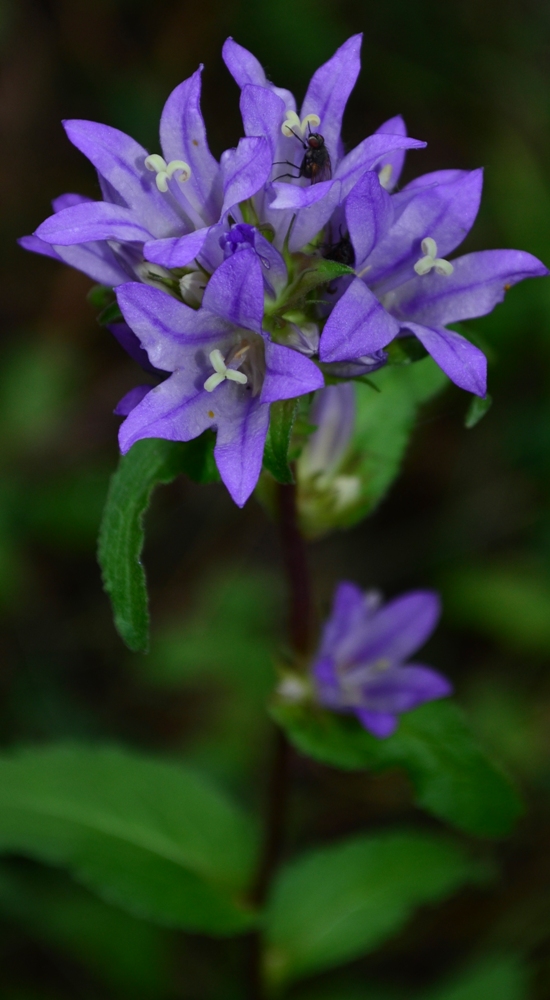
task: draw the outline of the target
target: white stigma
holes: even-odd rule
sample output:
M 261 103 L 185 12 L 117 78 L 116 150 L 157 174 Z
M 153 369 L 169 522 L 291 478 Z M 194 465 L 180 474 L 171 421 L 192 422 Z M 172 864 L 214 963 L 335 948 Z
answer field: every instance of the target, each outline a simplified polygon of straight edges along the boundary
M 451 275 L 454 270 L 453 264 L 444 258 L 437 257 L 437 245 L 435 240 L 429 236 L 422 240 L 421 247 L 424 256 L 417 261 L 414 266 L 415 272 L 420 276 L 428 273 L 433 269 L 439 274 L 447 276 Z
M 318 128 L 321 123 L 321 119 L 315 114 L 308 114 L 300 121 L 298 114 L 294 111 L 287 111 L 288 116 L 283 123 L 281 127 L 282 132 L 286 137 L 290 137 L 295 134 L 297 129 L 302 136 L 312 125 L 314 129 Z
M 179 174 L 176 179 L 181 183 L 186 182 L 191 175 L 191 169 L 185 161 L 181 160 L 173 160 L 167 163 L 163 157 L 158 154 L 152 154 L 147 156 L 144 162 L 147 169 L 156 173 L 156 183 L 158 190 L 164 193 L 168 191 L 168 183 L 174 175 Z
M 227 367 L 224 359 L 219 349 L 215 349 L 209 353 L 209 358 L 215 372 L 204 382 L 204 390 L 211 392 L 226 379 L 241 384 L 246 384 L 248 380 L 247 376 L 242 372 Z
M 386 190 L 390 188 L 392 181 L 393 167 L 391 163 L 389 163 L 382 167 L 379 173 L 379 181 L 381 186 Z

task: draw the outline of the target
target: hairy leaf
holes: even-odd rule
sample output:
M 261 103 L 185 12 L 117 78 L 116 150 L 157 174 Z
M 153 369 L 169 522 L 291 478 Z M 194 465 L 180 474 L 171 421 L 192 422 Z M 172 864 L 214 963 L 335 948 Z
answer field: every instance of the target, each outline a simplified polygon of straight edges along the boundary
M 481 874 L 480 866 L 470 861 L 459 847 L 445 838 L 416 832 L 392 832 L 369 836 L 359 836 L 330 847 L 308 853 L 284 868 L 276 881 L 267 912 L 268 973 L 275 982 L 291 979 L 345 962 L 377 947 L 402 927 L 417 906 L 442 899 L 465 882 L 478 879 Z
M 217 790 L 196 773 L 184 767 L 110 747 L 58 746 L 27 750 L 0 758 L 0 850 L 28 856 L 69 870 L 73 876 L 110 903 L 164 925 L 223 935 L 247 929 L 254 917 L 240 898 L 248 883 L 254 859 L 254 843 L 245 817 Z
M 116 628 L 128 647 L 134 651 L 146 651 L 148 644 L 149 615 L 145 574 L 141 561 L 144 538 L 143 520 L 155 485 L 171 483 L 179 473 L 186 472 L 197 482 L 212 481 L 217 476 L 212 455 L 212 436 L 206 434 L 188 443 L 151 439 L 139 440 L 121 460 L 118 468 L 112 477 L 104 510 L 99 539 L 98 557 L 102 570 L 104 586 L 111 600 Z

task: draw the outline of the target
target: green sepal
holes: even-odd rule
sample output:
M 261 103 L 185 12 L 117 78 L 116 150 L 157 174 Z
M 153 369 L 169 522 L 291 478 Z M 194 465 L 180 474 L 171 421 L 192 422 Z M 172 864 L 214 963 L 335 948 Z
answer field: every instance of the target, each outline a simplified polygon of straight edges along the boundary
M 421 360 L 426 357 L 428 353 L 417 337 L 411 336 L 401 338 L 397 338 L 384 348 L 388 355 L 388 363 L 391 365 L 407 365 Z
M 486 757 L 474 738 L 457 706 L 449 701 L 432 702 L 400 717 L 398 731 L 392 736 L 381 741 L 368 733 L 353 716 L 341 715 L 327 711 L 313 704 L 290 704 L 279 700 L 269 709 L 275 721 L 284 728 L 291 742 L 305 754 L 328 765 L 346 770 L 370 769 L 376 771 L 396 766 L 402 767 L 409 775 L 415 791 L 415 800 L 418 805 L 461 830 L 483 837 L 499 837 L 509 832 L 522 811 L 522 803 L 510 782 Z
M 492 397 L 488 394 L 483 398 L 473 395 L 465 415 L 464 423 L 465 429 L 471 429 L 477 425 L 483 418 L 489 410 L 492 404 Z
M 303 302 L 306 295 L 319 286 L 326 285 L 342 276 L 355 274 L 354 269 L 338 262 L 319 257 L 313 266 L 309 266 L 298 274 L 288 291 L 288 296 L 285 296 L 285 307 L 289 308 Z M 309 264 L 311 265 L 311 258 L 306 258 Z
M 135 652 L 146 651 L 148 647 L 149 614 L 145 574 L 141 560 L 144 538 L 143 520 L 155 485 L 171 483 L 178 474 L 185 472 L 196 482 L 209 482 L 218 477 L 212 454 L 213 435 L 206 434 L 188 443 L 167 441 L 162 439 L 147 439 L 136 442 L 127 454 L 121 458 L 118 468 L 112 477 L 100 527 L 98 557 L 102 571 L 104 587 L 111 600 L 116 628 L 127 646 Z
M 106 306 L 100 313 L 97 318 L 98 323 L 103 326 L 105 326 L 109 324 L 123 321 L 124 318 L 121 312 L 117 301 L 114 301 Z
M 115 299 L 113 287 L 100 284 L 95 284 L 88 292 L 86 297 L 88 302 L 96 309 L 103 310 L 108 306 L 112 304 Z
M 264 467 L 268 470 L 277 482 L 287 485 L 294 483 L 294 477 L 288 462 L 288 455 L 291 437 L 298 404 L 296 399 L 275 401 L 270 408 L 270 423 L 265 445 L 263 460 Z

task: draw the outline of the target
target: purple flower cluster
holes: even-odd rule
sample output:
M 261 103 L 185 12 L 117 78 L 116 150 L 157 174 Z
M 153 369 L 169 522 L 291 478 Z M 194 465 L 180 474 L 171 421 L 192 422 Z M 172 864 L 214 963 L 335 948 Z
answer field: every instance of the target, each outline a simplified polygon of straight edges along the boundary
M 209 150 L 200 105 L 200 70 L 173 90 L 161 114 L 160 153 L 151 153 L 117 129 L 87 121 L 66 121 L 67 136 L 97 168 L 102 201 L 68 193 L 54 202 L 54 212 L 22 246 L 69 263 L 102 284 L 115 287 L 124 321 L 113 332 L 136 359 L 147 353 L 146 368 L 162 379 L 155 388 L 139 386 L 116 407 L 126 417 L 119 434 L 123 453 L 142 437 L 188 441 L 210 427 L 217 429 L 215 457 L 223 480 L 237 505 L 245 504 L 260 474 L 271 403 L 313 392 L 324 385 L 323 370 L 347 378 L 374 370 L 386 361 L 385 347 L 398 336 L 415 335 L 454 383 L 482 397 L 486 392 L 486 357 L 446 324 L 488 313 L 516 281 L 549 273 L 537 259 L 524 251 L 484 251 L 448 260 L 473 225 L 481 194 L 481 171 L 446 170 L 424 175 L 395 193 L 406 150 L 426 145 L 408 137 L 401 117 L 393 118 L 346 154 L 341 138 L 342 115 L 360 69 L 360 36 L 353 36 L 313 75 L 299 114 L 292 93 L 271 84 L 255 57 L 229 38 L 222 50 L 226 65 L 241 89 L 240 103 L 245 136 L 217 162 Z M 314 280 L 324 257 L 354 266 L 337 284 Z
M 389 737 L 396 729 L 399 715 L 428 701 L 445 697 L 453 692 L 448 680 L 429 667 L 416 663 L 403 662 L 430 637 L 440 615 L 440 603 L 436 594 L 428 591 L 412 591 L 381 607 L 379 595 L 362 591 L 351 583 L 343 582 L 337 587 L 331 615 L 324 628 L 321 644 L 313 665 L 313 679 L 317 699 L 324 707 L 337 712 L 354 714 L 366 729 L 379 738 Z

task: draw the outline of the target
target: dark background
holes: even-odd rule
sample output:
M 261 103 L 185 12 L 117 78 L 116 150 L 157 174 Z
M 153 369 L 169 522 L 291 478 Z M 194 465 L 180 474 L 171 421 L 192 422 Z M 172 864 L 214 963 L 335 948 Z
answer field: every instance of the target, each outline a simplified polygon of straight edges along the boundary
M 215 156 L 239 139 L 238 91 L 221 61 L 220 48 L 228 33 L 256 53 L 275 82 L 303 96 L 310 75 L 352 32 L 364 31 L 363 70 L 345 115 L 344 138 L 350 146 L 400 111 L 414 136 L 429 141 L 427 150 L 408 155 L 405 179 L 439 168 L 485 166 L 485 194 L 479 220 L 464 249 L 511 247 L 532 251 L 550 265 L 550 5 L 537 1 L 465 0 L 456 3 L 277 0 L 261 3 L 122 0 L 4 0 L 0 5 L 1 252 L 0 481 L 1 740 L 5 745 L 65 738 L 104 738 L 192 760 L 228 784 L 250 805 L 260 801 L 266 727 L 260 705 L 272 682 L 271 659 L 283 639 L 279 551 L 275 530 L 254 499 L 240 512 L 221 486 L 200 487 L 183 480 L 157 493 L 150 516 L 145 560 L 150 580 L 154 640 L 149 658 L 128 654 L 114 631 L 95 556 L 95 541 L 108 479 L 117 462 L 115 403 L 136 381 L 136 369 L 97 322 L 86 297 L 90 281 L 64 266 L 22 251 L 14 242 L 48 216 L 50 199 L 67 190 L 99 195 L 93 168 L 66 140 L 60 118 L 89 118 L 122 128 L 155 152 L 159 114 L 170 89 L 205 62 L 203 109 Z M 474 430 L 464 430 L 465 395 L 453 387 L 423 412 L 403 472 L 385 503 L 365 524 L 311 547 L 318 615 L 325 614 L 335 582 L 344 576 L 392 595 L 410 586 L 436 586 L 443 592 L 444 620 L 423 658 L 451 676 L 475 729 L 522 787 L 529 808 L 515 835 L 495 850 L 501 874 L 491 886 L 462 893 L 435 914 L 426 910 L 380 952 L 318 983 L 382 983 L 421 990 L 483 951 L 512 953 L 528 963 L 533 998 L 550 996 L 550 685 L 548 675 L 550 644 L 550 282 L 539 280 L 515 288 L 493 314 L 468 326 L 489 353 L 493 409 Z M 0 994 L 12 1000 L 120 997 L 197 1000 L 236 997 L 241 945 L 164 933 L 116 912 L 47 870 L 18 860 L 0 870 Z M 431 825 L 413 806 L 403 777 L 344 776 L 296 758 L 288 849 L 330 839 L 351 830 L 403 821 Z

